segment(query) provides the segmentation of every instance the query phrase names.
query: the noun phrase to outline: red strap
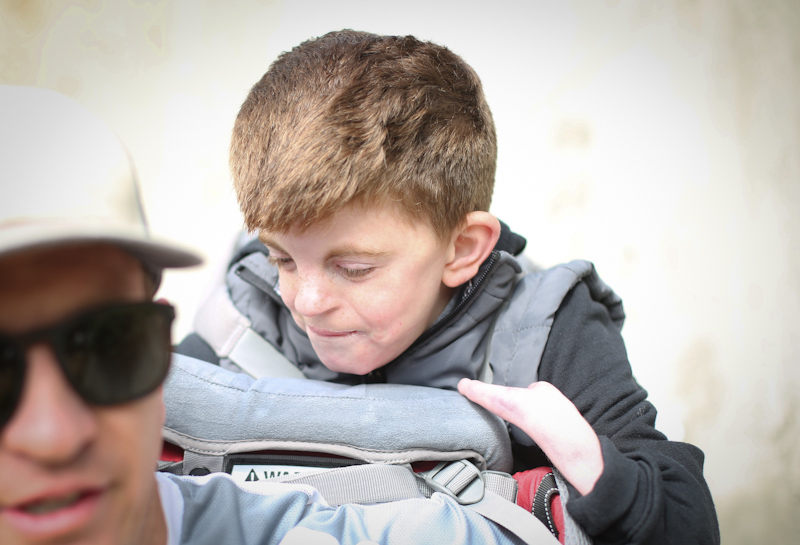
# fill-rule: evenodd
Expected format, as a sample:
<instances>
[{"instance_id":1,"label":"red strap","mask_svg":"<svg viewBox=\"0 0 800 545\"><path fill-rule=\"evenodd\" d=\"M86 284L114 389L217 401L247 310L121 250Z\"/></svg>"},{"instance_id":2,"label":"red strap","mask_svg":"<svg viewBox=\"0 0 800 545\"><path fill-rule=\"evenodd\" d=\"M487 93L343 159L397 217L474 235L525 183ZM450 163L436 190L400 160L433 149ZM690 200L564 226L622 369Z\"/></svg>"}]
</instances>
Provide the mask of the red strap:
<instances>
[{"instance_id":1,"label":"red strap","mask_svg":"<svg viewBox=\"0 0 800 545\"><path fill-rule=\"evenodd\" d=\"M533 469L520 472L513 475L519 486L519 491L517 497L517 504L529 512L533 513L533 503L540 486L551 487L547 482L543 484L543 480L549 475L553 474L553 469L549 467L540 467ZM556 490L549 495L550 500L548 506L545 506L548 521L545 525L549 527L552 524L551 532L555 529L554 533L561 543L564 543L564 522L563 509L559 494ZM548 491L543 489L542 494Z\"/></svg>"},{"instance_id":2,"label":"red strap","mask_svg":"<svg viewBox=\"0 0 800 545\"><path fill-rule=\"evenodd\" d=\"M184 452L182 448L172 444L166 441L163 441L162 451L161 455L159 459L166 462L178 462L183 461L184 457Z\"/></svg>"}]
</instances>

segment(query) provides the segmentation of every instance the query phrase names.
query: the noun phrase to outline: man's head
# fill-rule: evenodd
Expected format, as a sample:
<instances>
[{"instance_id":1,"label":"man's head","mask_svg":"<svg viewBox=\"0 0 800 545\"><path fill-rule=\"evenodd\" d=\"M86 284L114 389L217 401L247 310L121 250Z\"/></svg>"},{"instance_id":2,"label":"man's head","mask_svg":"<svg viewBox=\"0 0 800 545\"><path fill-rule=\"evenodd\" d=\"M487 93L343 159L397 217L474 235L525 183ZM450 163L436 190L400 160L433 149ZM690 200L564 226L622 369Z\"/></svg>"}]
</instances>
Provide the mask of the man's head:
<instances>
[{"instance_id":1,"label":"man's head","mask_svg":"<svg viewBox=\"0 0 800 545\"><path fill-rule=\"evenodd\" d=\"M459 57L446 48L410 37L384 36L345 30L310 40L281 55L249 93L236 119L231 146L231 166L238 198L248 228L279 232L300 231L329 219L340 210L353 205L371 208L391 204L405 217L416 224L425 220L442 240L446 240L470 211L488 211L493 189L496 159L496 141L494 124L477 74Z\"/></svg>"},{"instance_id":2,"label":"man's head","mask_svg":"<svg viewBox=\"0 0 800 545\"><path fill-rule=\"evenodd\" d=\"M137 192L135 175L126 153L109 129L67 97L39 89L0 86L0 175L3 189L0 201L0 543L137 543L164 537L165 528L153 472L160 449L163 414L160 385L168 369L172 308L150 301L162 268L199 263L194 253L154 239L148 234Z\"/></svg>"}]
</instances>

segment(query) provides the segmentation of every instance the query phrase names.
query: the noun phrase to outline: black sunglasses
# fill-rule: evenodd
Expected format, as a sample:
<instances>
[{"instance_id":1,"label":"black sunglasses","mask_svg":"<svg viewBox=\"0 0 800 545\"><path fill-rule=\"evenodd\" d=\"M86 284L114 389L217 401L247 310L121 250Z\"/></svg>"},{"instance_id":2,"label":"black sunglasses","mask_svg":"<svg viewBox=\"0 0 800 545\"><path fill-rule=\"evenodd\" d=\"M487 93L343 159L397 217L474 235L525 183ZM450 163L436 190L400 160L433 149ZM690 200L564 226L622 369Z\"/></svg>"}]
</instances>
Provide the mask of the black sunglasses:
<instances>
[{"instance_id":1,"label":"black sunglasses","mask_svg":"<svg viewBox=\"0 0 800 545\"><path fill-rule=\"evenodd\" d=\"M175 315L174 307L146 301L146 303L120 304L84 313L54 326L16 336L0 335L0 427L4 426L11 418L20 400L25 376L26 363L25 350L31 344L44 341L50 343L67 380L86 402L96 405L112 405L131 401L149 394L162 383L169 368L171 344L170 328Z\"/></svg>"}]
</instances>

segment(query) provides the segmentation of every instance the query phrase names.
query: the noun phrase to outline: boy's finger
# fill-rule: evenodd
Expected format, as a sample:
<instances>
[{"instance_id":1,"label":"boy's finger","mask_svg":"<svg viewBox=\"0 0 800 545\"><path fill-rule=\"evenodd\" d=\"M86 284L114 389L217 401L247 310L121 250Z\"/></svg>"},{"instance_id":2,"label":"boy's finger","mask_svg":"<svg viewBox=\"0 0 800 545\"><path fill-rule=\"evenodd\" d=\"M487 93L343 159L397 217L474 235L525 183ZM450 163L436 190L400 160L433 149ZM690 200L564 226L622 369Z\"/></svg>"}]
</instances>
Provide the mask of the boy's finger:
<instances>
[{"instance_id":1,"label":"boy's finger","mask_svg":"<svg viewBox=\"0 0 800 545\"><path fill-rule=\"evenodd\" d=\"M515 424L519 424L524 419L521 414L525 405L525 396L526 390L522 389L490 384L468 379L462 379L458 385L459 392L464 396L505 420Z\"/></svg>"}]
</instances>

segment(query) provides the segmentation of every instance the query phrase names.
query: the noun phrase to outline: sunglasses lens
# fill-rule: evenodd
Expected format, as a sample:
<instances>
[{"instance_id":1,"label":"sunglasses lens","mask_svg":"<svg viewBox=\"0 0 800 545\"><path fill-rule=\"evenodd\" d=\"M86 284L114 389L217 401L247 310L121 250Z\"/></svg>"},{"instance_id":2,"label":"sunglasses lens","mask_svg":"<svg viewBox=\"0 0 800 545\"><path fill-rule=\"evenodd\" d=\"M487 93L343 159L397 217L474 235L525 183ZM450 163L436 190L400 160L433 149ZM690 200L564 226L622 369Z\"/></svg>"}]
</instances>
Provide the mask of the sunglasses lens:
<instances>
[{"instance_id":1,"label":"sunglasses lens","mask_svg":"<svg viewBox=\"0 0 800 545\"><path fill-rule=\"evenodd\" d=\"M0 427L6 424L10 419L16 407L22 392L25 365L23 357L17 348L14 344L4 339L0 339Z\"/></svg>"},{"instance_id":2,"label":"sunglasses lens","mask_svg":"<svg viewBox=\"0 0 800 545\"><path fill-rule=\"evenodd\" d=\"M175 313L171 307L154 303L146 303L113 307L87 316L68 331L61 348L61 356L70 381L88 402L100 405L108 405L131 401L152 392L163 380L169 368L170 352L170 327Z\"/></svg>"}]
</instances>

